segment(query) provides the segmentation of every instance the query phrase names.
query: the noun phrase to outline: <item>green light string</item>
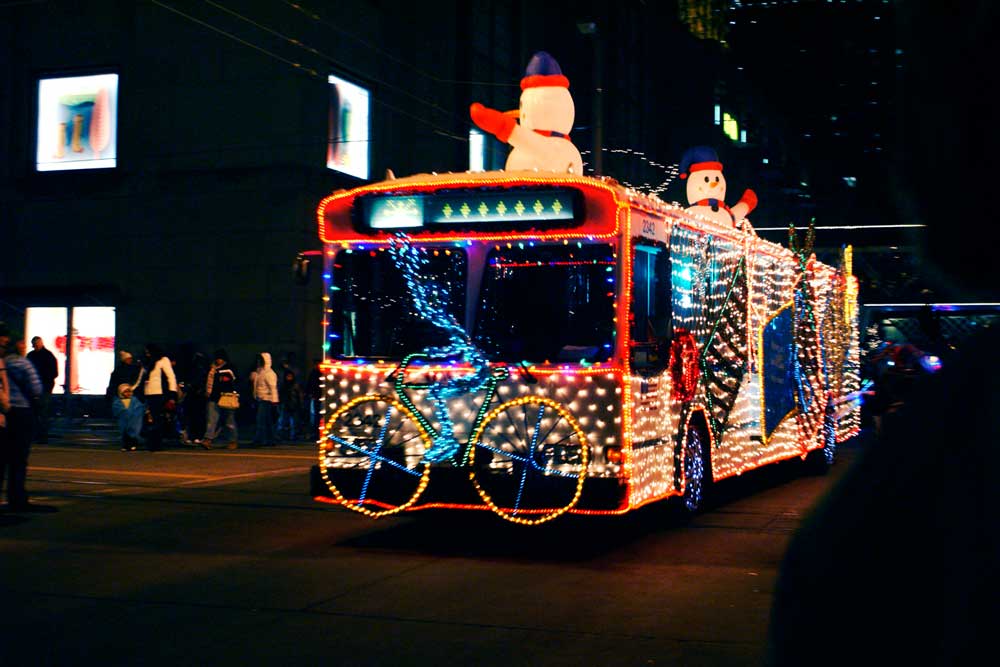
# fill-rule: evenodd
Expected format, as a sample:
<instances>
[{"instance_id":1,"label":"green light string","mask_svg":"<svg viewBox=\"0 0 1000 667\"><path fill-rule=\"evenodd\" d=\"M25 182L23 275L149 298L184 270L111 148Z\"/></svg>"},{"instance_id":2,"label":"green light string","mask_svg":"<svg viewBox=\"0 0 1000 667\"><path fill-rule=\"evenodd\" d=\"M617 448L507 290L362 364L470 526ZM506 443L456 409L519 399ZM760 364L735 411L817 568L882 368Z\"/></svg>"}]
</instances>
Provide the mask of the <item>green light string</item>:
<instances>
[{"instance_id":1,"label":"green light string","mask_svg":"<svg viewBox=\"0 0 1000 667\"><path fill-rule=\"evenodd\" d=\"M721 419L717 420L714 415L714 408L715 402L708 379L715 374L709 374L708 367L708 357L710 346L725 318L726 309L733 295L739 284L739 280L745 271L745 257L741 257L738 263L720 311L720 315L713 326L701 351L699 362L702 374L706 379L706 402L710 418L709 422L713 432L713 441L719 443L723 425L731 409L732 405L727 408L725 416ZM742 378L742 367L737 382L737 389ZM745 362L741 359L741 367Z\"/></svg>"}]
</instances>

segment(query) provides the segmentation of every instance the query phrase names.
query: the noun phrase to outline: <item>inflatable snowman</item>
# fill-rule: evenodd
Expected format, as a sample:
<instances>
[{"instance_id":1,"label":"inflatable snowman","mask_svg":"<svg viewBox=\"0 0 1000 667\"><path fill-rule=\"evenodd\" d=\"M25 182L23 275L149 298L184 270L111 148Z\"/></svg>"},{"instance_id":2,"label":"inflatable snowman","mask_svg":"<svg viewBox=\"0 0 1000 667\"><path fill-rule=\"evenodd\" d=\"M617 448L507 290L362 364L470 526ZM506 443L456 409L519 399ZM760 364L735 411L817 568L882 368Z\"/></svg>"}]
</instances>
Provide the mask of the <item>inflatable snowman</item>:
<instances>
[{"instance_id":1,"label":"inflatable snowman","mask_svg":"<svg viewBox=\"0 0 1000 667\"><path fill-rule=\"evenodd\" d=\"M505 165L507 170L544 170L582 175L582 155L569 139L575 116L574 102L569 92L569 79L563 75L557 62L547 52L538 52L531 58L521 82L520 110L503 112L475 103L470 106L470 117L478 127L513 147Z\"/></svg>"},{"instance_id":2,"label":"inflatable snowman","mask_svg":"<svg viewBox=\"0 0 1000 667\"><path fill-rule=\"evenodd\" d=\"M680 178L687 180L686 192L689 204L687 212L701 215L724 225L743 228L742 220L757 206L757 198L753 190L746 190L737 204L731 208L725 204L726 180L722 173L723 166L714 150L708 147L699 146L689 149L683 156L680 167Z\"/></svg>"}]
</instances>

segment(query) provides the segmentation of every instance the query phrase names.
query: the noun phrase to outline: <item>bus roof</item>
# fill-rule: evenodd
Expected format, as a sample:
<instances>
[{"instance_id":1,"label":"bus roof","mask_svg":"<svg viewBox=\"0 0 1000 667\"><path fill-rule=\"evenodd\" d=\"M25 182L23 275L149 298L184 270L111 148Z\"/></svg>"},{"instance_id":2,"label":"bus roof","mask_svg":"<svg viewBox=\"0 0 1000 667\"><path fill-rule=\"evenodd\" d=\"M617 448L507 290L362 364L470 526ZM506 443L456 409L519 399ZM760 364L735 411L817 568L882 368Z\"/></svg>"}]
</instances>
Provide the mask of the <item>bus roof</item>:
<instances>
[{"instance_id":1,"label":"bus roof","mask_svg":"<svg viewBox=\"0 0 1000 667\"><path fill-rule=\"evenodd\" d=\"M759 237L753 232L723 226L711 220L688 212L681 206L624 186L610 178L527 171L490 171L482 172L416 174L337 191L322 200L317 209L318 235L323 243L387 245L396 233L402 232L422 242L497 241L616 238L629 223L631 211L652 215L664 224L677 225L740 243L751 235L754 251L785 259L795 256L788 248ZM579 215L574 218L568 198L548 199L549 207L532 215L531 207L540 206L539 193L580 192ZM447 213L435 215L424 210L422 216L414 209L427 208L426 200L433 198L436 206ZM375 219L388 208L398 223L384 224ZM558 217L552 215L551 204L560 208Z\"/></svg>"}]
</instances>

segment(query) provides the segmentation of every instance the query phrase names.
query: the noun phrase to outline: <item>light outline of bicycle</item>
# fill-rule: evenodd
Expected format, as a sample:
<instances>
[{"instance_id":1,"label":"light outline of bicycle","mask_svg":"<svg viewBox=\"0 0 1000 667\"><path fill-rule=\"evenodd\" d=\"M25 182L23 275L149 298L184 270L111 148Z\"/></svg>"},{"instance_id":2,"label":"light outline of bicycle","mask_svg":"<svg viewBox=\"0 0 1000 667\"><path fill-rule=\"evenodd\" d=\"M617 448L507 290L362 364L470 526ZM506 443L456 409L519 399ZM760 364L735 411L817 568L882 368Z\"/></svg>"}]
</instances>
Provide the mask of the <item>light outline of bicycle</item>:
<instances>
[{"instance_id":1,"label":"light outline of bicycle","mask_svg":"<svg viewBox=\"0 0 1000 667\"><path fill-rule=\"evenodd\" d=\"M505 366L494 367L482 386L465 395L485 392L472 423L472 434L463 445L454 438L442 438L443 424L437 430L411 400L406 390L427 390L437 382L405 382L406 370L415 359L431 360L427 354L409 354L394 372L395 397L382 394L368 394L356 397L340 406L325 423L319 446L319 465L321 476L339 504L375 519L398 513L411 507L419 500L429 483L431 471L445 447L461 453L461 458L452 462L469 469L469 478L481 499L494 513L511 522L524 525L535 525L552 520L572 509L580 499L589 463L589 446L586 436L576 420L561 404L550 398L536 395L513 398L489 410L500 384L510 374ZM477 477L476 452L481 449L490 452L490 464L496 456L507 460L511 468L521 467L517 492L512 507L503 506ZM335 446L369 460L361 490L356 499L346 497L328 475L327 457ZM546 478L559 477L576 480L570 499L564 505L553 508L521 507L531 471ZM391 504L366 497L375 475L384 467L414 477L414 491L409 498L397 504ZM539 466L534 454L548 448L553 452L579 451L578 459L568 463L575 472L567 472L549 465ZM499 421L502 415L506 416L518 444L503 436L506 443L484 441L488 426ZM403 463L393 459L383 452L395 434L401 432L408 421L417 431L393 447L403 449ZM352 440L331 433L335 428L379 429L376 438L351 436ZM424 449L411 469L406 460L406 447L416 439ZM357 407L368 402L385 404L385 410L370 410L359 420ZM547 440L563 420L569 430L553 444ZM510 411L521 407L524 430L519 432ZM555 413L555 418L543 433L543 418L548 410ZM528 405L533 403L538 407L533 424L529 424ZM575 436L579 445L574 448L562 444ZM394 434L389 433L395 415L398 420ZM564 468L565 460L558 463Z\"/></svg>"}]
</instances>

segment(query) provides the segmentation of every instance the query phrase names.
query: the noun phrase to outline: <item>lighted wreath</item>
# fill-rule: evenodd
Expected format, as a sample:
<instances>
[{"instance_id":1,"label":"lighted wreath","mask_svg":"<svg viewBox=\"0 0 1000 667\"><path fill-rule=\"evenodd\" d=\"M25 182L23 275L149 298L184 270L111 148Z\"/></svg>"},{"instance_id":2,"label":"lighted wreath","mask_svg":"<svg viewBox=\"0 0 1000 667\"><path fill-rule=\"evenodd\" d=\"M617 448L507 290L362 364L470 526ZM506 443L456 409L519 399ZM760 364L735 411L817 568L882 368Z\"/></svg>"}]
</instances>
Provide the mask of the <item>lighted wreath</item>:
<instances>
[{"instance_id":1,"label":"lighted wreath","mask_svg":"<svg viewBox=\"0 0 1000 667\"><path fill-rule=\"evenodd\" d=\"M693 335L685 329L676 329L670 350L669 363L669 368L672 380L671 398L685 402L694 398L700 374L697 343Z\"/></svg>"}]
</instances>

